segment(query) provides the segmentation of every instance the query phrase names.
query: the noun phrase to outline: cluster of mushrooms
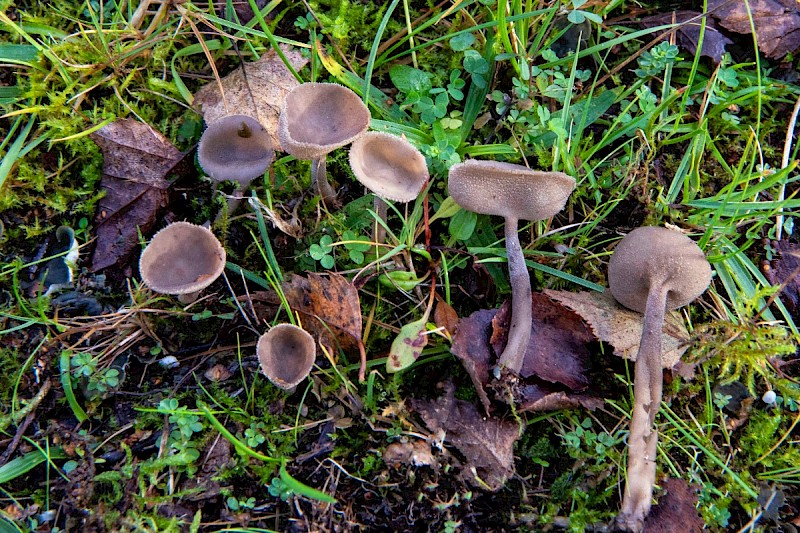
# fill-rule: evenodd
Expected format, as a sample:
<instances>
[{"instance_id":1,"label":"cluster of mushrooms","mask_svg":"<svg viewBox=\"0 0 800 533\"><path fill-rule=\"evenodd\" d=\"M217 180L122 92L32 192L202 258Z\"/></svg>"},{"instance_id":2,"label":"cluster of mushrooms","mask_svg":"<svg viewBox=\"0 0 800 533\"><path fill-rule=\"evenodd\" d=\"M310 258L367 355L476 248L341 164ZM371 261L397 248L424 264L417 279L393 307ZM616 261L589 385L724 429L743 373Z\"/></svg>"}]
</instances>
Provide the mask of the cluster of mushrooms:
<instances>
[{"instance_id":1,"label":"cluster of mushrooms","mask_svg":"<svg viewBox=\"0 0 800 533\"><path fill-rule=\"evenodd\" d=\"M653 423L662 398L661 338L665 313L691 302L705 291L711 281L711 268L701 249L691 239L676 231L659 227L644 227L633 230L619 242L609 262L608 279L612 295L623 306L644 314L643 331L636 360L634 387L635 399L628 442L627 484L617 526L630 531L640 531L650 508L655 480L657 433ZM356 178L376 195L376 213L385 219L386 206L380 199L409 203L418 196L430 178L424 156L403 137L379 132L368 132L370 112L353 90L331 83L303 83L287 94L278 120L278 135L282 149L300 159L311 160L311 182L326 205L336 205L336 192L326 178L326 154L351 143L349 162ZM512 289L512 316L508 340L495 369L495 377L520 373L531 336L532 312L530 279L518 235L518 222L544 220L562 211L577 182L564 173L535 171L524 166L495 161L469 160L452 166L448 178L449 195L465 210L504 218L509 275ZM157 292L175 295L186 304L221 275L227 261L224 247L208 228L177 221L158 232L143 251L139 267L144 284ZM253 179L263 175L275 156L270 134L252 117L234 114L208 125L198 147L198 163L214 181L234 180L240 184L239 197ZM316 342L308 332L294 325L280 323L259 338L257 350L262 370L274 385L292 391L309 373L316 358ZM383 242L383 235L376 235L376 242Z\"/></svg>"}]
</instances>

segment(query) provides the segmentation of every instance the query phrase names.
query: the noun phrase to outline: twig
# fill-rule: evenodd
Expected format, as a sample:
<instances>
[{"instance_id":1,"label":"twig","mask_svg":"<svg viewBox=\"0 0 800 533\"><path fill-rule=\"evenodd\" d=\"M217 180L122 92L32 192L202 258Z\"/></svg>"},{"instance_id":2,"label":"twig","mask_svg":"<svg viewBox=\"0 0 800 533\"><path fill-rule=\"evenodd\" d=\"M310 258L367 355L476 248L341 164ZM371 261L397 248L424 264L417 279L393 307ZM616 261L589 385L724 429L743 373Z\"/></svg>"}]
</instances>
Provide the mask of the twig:
<instances>
[{"instance_id":1,"label":"twig","mask_svg":"<svg viewBox=\"0 0 800 533\"><path fill-rule=\"evenodd\" d=\"M782 168L786 168L789 164L793 135L798 115L800 111L800 96L798 96L787 129L785 142L782 161ZM783 221L783 215L779 214L776 218L776 240L780 240L782 235ZM783 202L785 195L786 182L784 181L781 185L780 191L777 199L778 203Z\"/></svg>"}]
</instances>

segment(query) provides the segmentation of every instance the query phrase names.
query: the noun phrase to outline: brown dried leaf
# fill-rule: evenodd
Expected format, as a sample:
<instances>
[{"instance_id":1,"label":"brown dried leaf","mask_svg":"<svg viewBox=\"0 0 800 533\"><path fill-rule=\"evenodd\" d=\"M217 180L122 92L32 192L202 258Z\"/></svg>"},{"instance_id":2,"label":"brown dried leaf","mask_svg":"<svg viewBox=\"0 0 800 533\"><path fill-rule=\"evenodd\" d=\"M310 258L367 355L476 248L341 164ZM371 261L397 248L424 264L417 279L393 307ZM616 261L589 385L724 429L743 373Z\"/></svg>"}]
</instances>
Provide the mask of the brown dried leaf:
<instances>
[{"instance_id":1,"label":"brown dried leaf","mask_svg":"<svg viewBox=\"0 0 800 533\"><path fill-rule=\"evenodd\" d=\"M402 464L416 466L432 466L436 465L436 460L433 455L430 443L426 440L418 440L420 439L409 442L395 442L389 445L384 451L382 457L385 463L389 465L397 466Z\"/></svg>"},{"instance_id":2,"label":"brown dried leaf","mask_svg":"<svg viewBox=\"0 0 800 533\"><path fill-rule=\"evenodd\" d=\"M594 410L602 406L604 402L600 397L582 394L568 394L564 391L555 390L534 384L520 386L516 393L516 397L518 404L518 412L545 412L557 410L583 408Z\"/></svg>"},{"instance_id":3,"label":"brown dried leaf","mask_svg":"<svg viewBox=\"0 0 800 533\"><path fill-rule=\"evenodd\" d=\"M690 487L685 480L669 478L662 485L665 492L659 499L658 504L652 507L645 520L643 533L693 533L703 531L705 525L696 508L698 497L695 488Z\"/></svg>"},{"instance_id":4,"label":"brown dried leaf","mask_svg":"<svg viewBox=\"0 0 800 533\"><path fill-rule=\"evenodd\" d=\"M796 320L800 319L800 277L798 273L800 269L800 246L785 240L771 242L772 247L777 254L766 271L766 276L771 284L786 284L780 294L780 298L790 311Z\"/></svg>"},{"instance_id":5,"label":"brown dried leaf","mask_svg":"<svg viewBox=\"0 0 800 533\"><path fill-rule=\"evenodd\" d=\"M100 186L107 194L98 202L98 212L95 220L97 237L91 269L97 271L115 265L125 264L139 243L139 232L149 234L159 217L161 210L167 206L171 183L166 179L170 173L178 171L177 164L184 162L184 155L179 151L163 136L149 126L132 119L122 119L105 126L90 136L100 147L104 157L103 176ZM179 172L190 172L190 164L187 168L181 168Z\"/></svg>"},{"instance_id":6,"label":"brown dried leaf","mask_svg":"<svg viewBox=\"0 0 800 533\"><path fill-rule=\"evenodd\" d=\"M589 325L597 338L612 345L616 355L635 361L642 332L643 315L622 307L616 302L609 290L602 293L584 291L576 292L545 290L546 295L560 302L580 315ZM680 313L672 311L666 314L662 338L662 367L667 368L674 367L688 347L689 334L684 325Z\"/></svg>"},{"instance_id":7,"label":"brown dried leaf","mask_svg":"<svg viewBox=\"0 0 800 533\"><path fill-rule=\"evenodd\" d=\"M465 318L461 319L450 350L463 364L473 383L486 412L490 412L490 400L484 387L489 380L490 372L493 356L490 349L489 340L492 330L492 322L497 310L479 310Z\"/></svg>"},{"instance_id":8,"label":"brown dried leaf","mask_svg":"<svg viewBox=\"0 0 800 533\"><path fill-rule=\"evenodd\" d=\"M457 448L466 459L467 466L462 473L474 486L494 491L500 490L514 471L513 446L519 436L519 428L515 422L482 416L474 404L454 398L454 387L449 384L443 396L433 401L418 400L413 402L413 409L419 412L429 429L434 433L444 431L445 440Z\"/></svg>"},{"instance_id":9,"label":"brown dried leaf","mask_svg":"<svg viewBox=\"0 0 800 533\"><path fill-rule=\"evenodd\" d=\"M292 310L300 313L304 329L332 351L339 346L346 351L356 348L361 349L362 320L359 296L356 287L344 277L338 274L320 275L309 271L308 278L296 275L283 284L283 291ZM260 301L279 306L280 301L277 295L269 290L251 293L250 297L254 302Z\"/></svg>"},{"instance_id":10,"label":"brown dried leaf","mask_svg":"<svg viewBox=\"0 0 800 533\"><path fill-rule=\"evenodd\" d=\"M582 390L588 387L589 380L586 374L589 355L586 345L595 339L579 316L541 293L533 293L532 298L532 328L531 339L526 351L520 375L527 378L534 375L546 381L562 383L573 390ZM507 301L498 311L492 323L493 331L490 343L497 354L501 353L506 344L511 315L510 306Z\"/></svg>"},{"instance_id":11,"label":"brown dried leaf","mask_svg":"<svg viewBox=\"0 0 800 533\"><path fill-rule=\"evenodd\" d=\"M434 314L434 321L437 327L442 328L451 336L455 334L459 324L459 317L455 310L442 298L437 294L436 296L437 302Z\"/></svg>"},{"instance_id":12,"label":"brown dried leaf","mask_svg":"<svg viewBox=\"0 0 800 533\"><path fill-rule=\"evenodd\" d=\"M740 1L718 0L709 0L707 8L719 21L724 28L738 33L751 34L751 14L759 48L768 58L779 59L788 53L800 49L800 7L795 0L751 0L747 3Z\"/></svg>"},{"instance_id":13,"label":"brown dried leaf","mask_svg":"<svg viewBox=\"0 0 800 533\"><path fill-rule=\"evenodd\" d=\"M698 17L703 13L687 10L677 10L677 11L653 15L641 19L640 23L644 28L648 28L675 23L682 24L675 33L677 45L685 49L692 55L696 54L701 28L701 21ZM721 33L713 20L709 18L706 23L702 46L701 55L711 58L714 62L719 63L725 51L725 46L733 42Z\"/></svg>"},{"instance_id":14,"label":"brown dried leaf","mask_svg":"<svg viewBox=\"0 0 800 533\"><path fill-rule=\"evenodd\" d=\"M213 82L205 86L196 93L194 103L199 107L207 124L220 118L233 114L244 114L256 118L268 131L276 150L280 148L277 132L278 117L286 94L299 84L275 51L271 49L255 62L245 63L220 81L224 92L220 92L220 84ZM301 69L308 61L298 50L282 49L295 71Z\"/></svg>"}]
</instances>

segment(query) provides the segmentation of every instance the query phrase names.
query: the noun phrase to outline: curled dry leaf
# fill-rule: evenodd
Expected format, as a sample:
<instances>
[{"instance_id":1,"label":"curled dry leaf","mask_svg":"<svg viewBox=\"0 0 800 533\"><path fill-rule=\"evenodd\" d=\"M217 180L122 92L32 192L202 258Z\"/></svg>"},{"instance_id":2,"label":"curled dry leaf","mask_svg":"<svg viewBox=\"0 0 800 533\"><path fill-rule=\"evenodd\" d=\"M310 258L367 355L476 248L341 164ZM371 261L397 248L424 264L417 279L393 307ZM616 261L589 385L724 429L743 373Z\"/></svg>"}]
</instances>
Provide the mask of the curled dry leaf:
<instances>
[{"instance_id":1,"label":"curled dry leaf","mask_svg":"<svg viewBox=\"0 0 800 533\"><path fill-rule=\"evenodd\" d=\"M485 387L490 377L490 370L494 359L489 342L492 330L492 323L496 310L484 310L475 311L467 317L460 320L458 330L453 339L451 351L462 363L470 377L486 413L490 412L491 402L487 394Z\"/></svg>"},{"instance_id":2,"label":"curled dry leaf","mask_svg":"<svg viewBox=\"0 0 800 533\"><path fill-rule=\"evenodd\" d=\"M720 25L729 30L739 33L748 34L752 33L751 20L755 30L759 49L768 57L774 59L779 59L788 53L800 49L800 7L796 0L751 0L746 3L742 1L716 0L709 0L707 7L709 12L720 21Z\"/></svg>"},{"instance_id":3,"label":"curled dry leaf","mask_svg":"<svg viewBox=\"0 0 800 533\"><path fill-rule=\"evenodd\" d=\"M358 291L352 283L339 274L321 275L309 272L307 278L295 275L289 281L284 283L282 288L291 309L300 314L304 329L334 354L340 346L346 352L355 349L363 352L362 335L362 318ZM254 303L261 302L273 305L280 305L280 300L275 292L269 291L253 292L250 297ZM259 314L259 318L269 318Z\"/></svg>"},{"instance_id":4,"label":"curled dry leaf","mask_svg":"<svg viewBox=\"0 0 800 533\"><path fill-rule=\"evenodd\" d=\"M677 44L693 55L696 53L701 31L702 13L688 10L678 10L673 12L662 13L642 18L639 23L645 28L652 28L658 26L675 23L680 24L679 29L675 32ZM720 62L728 44L732 44L731 40L721 33L713 19L707 18L705 32L703 36L701 55L711 58L716 63Z\"/></svg>"},{"instance_id":5,"label":"curled dry leaf","mask_svg":"<svg viewBox=\"0 0 800 533\"><path fill-rule=\"evenodd\" d=\"M589 325L597 338L612 345L616 355L635 361L642 332L642 315L624 308L616 302L609 291L601 293L584 291L576 292L545 290L545 294L580 315ZM684 325L681 316L678 312L673 311L666 314L662 337L662 367L671 368L675 366L684 352L688 349L689 334Z\"/></svg>"},{"instance_id":6,"label":"curled dry leaf","mask_svg":"<svg viewBox=\"0 0 800 533\"><path fill-rule=\"evenodd\" d=\"M187 174L193 171L192 157L186 157L162 135L147 125L132 119L120 119L90 135L103 152L103 175L100 186L106 195L99 201L96 219L96 243L91 266L93 272L116 265L127 264L130 256L139 244L139 233L149 234L168 202L171 183L167 178L172 174Z\"/></svg>"},{"instance_id":7,"label":"curled dry leaf","mask_svg":"<svg viewBox=\"0 0 800 533\"><path fill-rule=\"evenodd\" d=\"M434 313L434 322L438 328L444 328L445 333L452 337L455 333L458 327L459 319L458 315L454 309L442 298L437 293L436 297L437 301Z\"/></svg>"},{"instance_id":8,"label":"curled dry leaf","mask_svg":"<svg viewBox=\"0 0 800 533\"><path fill-rule=\"evenodd\" d=\"M461 473L473 486L493 491L499 490L514 472L513 447L520 434L518 425L510 421L482 416L474 404L454 398L454 387L449 383L443 396L433 401L419 400L413 401L412 408L420 414L431 432L444 432L445 442L456 447L466 459L466 466Z\"/></svg>"},{"instance_id":9,"label":"curled dry leaf","mask_svg":"<svg viewBox=\"0 0 800 533\"><path fill-rule=\"evenodd\" d=\"M204 119L208 124L227 115L238 114L248 115L257 119L270 135L274 147L279 148L280 144L277 133L278 116L286 94L299 84L275 51L271 49L255 62L246 62L219 82L211 82L196 93L194 102L201 110ZM300 70L308 61L299 51L285 48L283 52L295 70Z\"/></svg>"}]
</instances>

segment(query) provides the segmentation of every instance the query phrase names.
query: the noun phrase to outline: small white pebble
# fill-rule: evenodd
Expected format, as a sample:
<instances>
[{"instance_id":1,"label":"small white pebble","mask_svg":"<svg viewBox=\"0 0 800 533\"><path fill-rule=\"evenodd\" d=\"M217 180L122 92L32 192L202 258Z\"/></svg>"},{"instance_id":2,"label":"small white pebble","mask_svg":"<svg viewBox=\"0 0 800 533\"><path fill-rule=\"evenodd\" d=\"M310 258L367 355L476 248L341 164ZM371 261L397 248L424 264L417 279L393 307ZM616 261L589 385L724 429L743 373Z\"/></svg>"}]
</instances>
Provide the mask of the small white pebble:
<instances>
[{"instance_id":1,"label":"small white pebble","mask_svg":"<svg viewBox=\"0 0 800 533\"><path fill-rule=\"evenodd\" d=\"M777 395L774 391L770 390L766 392L765 392L762 398L763 402L769 405L775 404Z\"/></svg>"},{"instance_id":2,"label":"small white pebble","mask_svg":"<svg viewBox=\"0 0 800 533\"><path fill-rule=\"evenodd\" d=\"M168 355L162 358L158 361L159 365L165 368L170 369L180 366L180 364L175 356Z\"/></svg>"}]
</instances>

